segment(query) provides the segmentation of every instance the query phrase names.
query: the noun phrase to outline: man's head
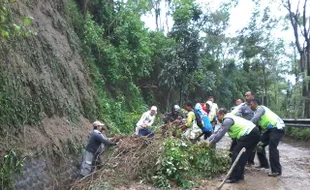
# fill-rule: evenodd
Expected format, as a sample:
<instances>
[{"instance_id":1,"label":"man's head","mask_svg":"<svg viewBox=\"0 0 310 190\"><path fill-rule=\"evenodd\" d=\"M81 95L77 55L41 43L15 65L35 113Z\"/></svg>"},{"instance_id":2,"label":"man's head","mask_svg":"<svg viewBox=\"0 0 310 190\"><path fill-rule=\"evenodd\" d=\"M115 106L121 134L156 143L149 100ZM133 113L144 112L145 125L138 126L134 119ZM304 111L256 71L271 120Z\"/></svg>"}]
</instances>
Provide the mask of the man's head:
<instances>
[{"instance_id":1,"label":"man's head","mask_svg":"<svg viewBox=\"0 0 310 190\"><path fill-rule=\"evenodd\" d=\"M176 114L180 111L180 106L178 105L174 105L172 109L172 111L175 115Z\"/></svg>"},{"instance_id":2,"label":"man's head","mask_svg":"<svg viewBox=\"0 0 310 190\"><path fill-rule=\"evenodd\" d=\"M191 102L187 102L184 107L184 108L186 111L190 111L193 110L193 104Z\"/></svg>"},{"instance_id":3,"label":"man's head","mask_svg":"<svg viewBox=\"0 0 310 190\"><path fill-rule=\"evenodd\" d=\"M156 114L157 114L157 107L156 106L152 106L150 110L150 115L152 116Z\"/></svg>"},{"instance_id":4,"label":"man's head","mask_svg":"<svg viewBox=\"0 0 310 190\"><path fill-rule=\"evenodd\" d=\"M214 97L213 96L209 96L208 99L208 101L212 101L210 102L214 103Z\"/></svg>"},{"instance_id":5,"label":"man's head","mask_svg":"<svg viewBox=\"0 0 310 190\"><path fill-rule=\"evenodd\" d=\"M253 99L249 102L250 106L253 111L256 111L257 107L261 104L260 103L259 99L253 98L255 99Z\"/></svg>"},{"instance_id":6,"label":"man's head","mask_svg":"<svg viewBox=\"0 0 310 190\"><path fill-rule=\"evenodd\" d=\"M105 127L105 124L99 121L95 121L92 125L93 125L93 129L95 129L99 131L105 130L104 125Z\"/></svg>"},{"instance_id":7,"label":"man's head","mask_svg":"<svg viewBox=\"0 0 310 190\"><path fill-rule=\"evenodd\" d=\"M241 104L242 102L243 104L243 100L241 99L237 99L235 102L236 107L237 106Z\"/></svg>"},{"instance_id":8,"label":"man's head","mask_svg":"<svg viewBox=\"0 0 310 190\"><path fill-rule=\"evenodd\" d=\"M227 114L227 110L225 108L221 108L217 111L217 115L216 113L218 121L222 122L224 116Z\"/></svg>"},{"instance_id":9,"label":"man's head","mask_svg":"<svg viewBox=\"0 0 310 190\"><path fill-rule=\"evenodd\" d=\"M251 91L247 91L244 96L245 96L246 103L247 101L249 103L253 98L254 100L254 93Z\"/></svg>"}]
</instances>

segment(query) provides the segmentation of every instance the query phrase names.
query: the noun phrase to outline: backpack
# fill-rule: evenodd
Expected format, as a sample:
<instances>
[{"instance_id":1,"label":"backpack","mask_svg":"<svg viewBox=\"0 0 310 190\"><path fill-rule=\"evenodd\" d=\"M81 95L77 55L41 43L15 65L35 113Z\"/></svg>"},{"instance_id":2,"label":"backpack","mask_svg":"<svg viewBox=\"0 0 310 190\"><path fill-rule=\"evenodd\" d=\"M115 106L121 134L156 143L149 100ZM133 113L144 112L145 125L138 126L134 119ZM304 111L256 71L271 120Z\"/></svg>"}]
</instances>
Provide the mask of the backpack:
<instances>
[{"instance_id":1,"label":"backpack","mask_svg":"<svg viewBox=\"0 0 310 190\"><path fill-rule=\"evenodd\" d=\"M201 116L195 111L194 112L195 116L197 125L198 125L198 127L202 129L204 127Z\"/></svg>"}]
</instances>

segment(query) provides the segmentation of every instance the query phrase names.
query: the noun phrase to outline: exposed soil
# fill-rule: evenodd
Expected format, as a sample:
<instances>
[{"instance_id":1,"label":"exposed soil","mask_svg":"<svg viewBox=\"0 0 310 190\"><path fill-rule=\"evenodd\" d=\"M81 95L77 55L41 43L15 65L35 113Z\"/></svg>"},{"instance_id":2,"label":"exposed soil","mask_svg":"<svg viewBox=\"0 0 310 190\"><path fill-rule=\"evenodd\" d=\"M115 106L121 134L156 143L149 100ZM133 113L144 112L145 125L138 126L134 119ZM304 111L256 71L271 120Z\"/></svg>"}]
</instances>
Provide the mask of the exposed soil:
<instances>
[{"instance_id":1,"label":"exposed soil","mask_svg":"<svg viewBox=\"0 0 310 190\"><path fill-rule=\"evenodd\" d=\"M24 125L24 141L23 145L25 150L36 150L44 148L51 144L61 147L61 144L66 143L69 138L75 141L79 141L84 140L86 143L88 132L92 130L92 127L89 121L84 118L79 118L78 124L74 124L63 118L53 117L55 118L45 118L42 122L42 126L31 126Z\"/></svg>"}]
</instances>

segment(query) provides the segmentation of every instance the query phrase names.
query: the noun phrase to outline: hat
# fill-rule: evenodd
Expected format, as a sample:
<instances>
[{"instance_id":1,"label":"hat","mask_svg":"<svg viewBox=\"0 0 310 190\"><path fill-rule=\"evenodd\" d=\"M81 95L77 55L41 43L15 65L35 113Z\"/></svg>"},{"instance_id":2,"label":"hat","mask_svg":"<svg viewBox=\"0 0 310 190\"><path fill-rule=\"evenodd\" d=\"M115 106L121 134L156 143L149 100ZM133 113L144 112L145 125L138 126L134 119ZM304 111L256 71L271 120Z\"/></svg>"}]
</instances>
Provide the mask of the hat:
<instances>
[{"instance_id":1,"label":"hat","mask_svg":"<svg viewBox=\"0 0 310 190\"><path fill-rule=\"evenodd\" d=\"M173 109L178 112L180 110L180 106L179 105L175 105L174 104Z\"/></svg>"},{"instance_id":2,"label":"hat","mask_svg":"<svg viewBox=\"0 0 310 190\"><path fill-rule=\"evenodd\" d=\"M201 104L200 103L196 103L195 107L193 108L196 110L201 110L202 108Z\"/></svg>"},{"instance_id":3,"label":"hat","mask_svg":"<svg viewBox=\"0 0 310 190\"><path fill-rule=\"evenodd\" d=\"M155 110L153 111L157 112L157 107L156 106L152 106L150 110Z\"/></svg>"},{"instance_id":4,"label":"hat","mask_svg":"<svg viewBox=\"0 0 310 190\"><path fill-rule=\"evenodd\" d=\"M92 125L94 126L92 127L100 126L104 126L105 124L99 121L95 121Z\"/></svg>"},{"instance_id":5,"label":"hat","mask_svg":"<svg viewBox=\"0 0 310 190\"><path fill-rule=\"evenodd\" d=\"M213 101L207 101L206 104L207 104L211 107L213 103L211 102Z\"/></svg>"}]
</instances>

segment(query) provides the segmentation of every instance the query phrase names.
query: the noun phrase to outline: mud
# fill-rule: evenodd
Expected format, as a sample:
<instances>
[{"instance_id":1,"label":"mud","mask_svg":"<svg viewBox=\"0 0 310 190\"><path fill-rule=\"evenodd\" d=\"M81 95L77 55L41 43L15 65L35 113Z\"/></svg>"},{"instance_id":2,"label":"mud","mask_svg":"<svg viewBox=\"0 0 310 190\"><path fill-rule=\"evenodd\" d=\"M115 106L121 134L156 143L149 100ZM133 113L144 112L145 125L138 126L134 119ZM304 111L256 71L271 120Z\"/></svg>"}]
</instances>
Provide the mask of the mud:
<instances>
[{"instance_id":1,"label":"mud","mask_svg":"<svg viewBox=\"0 0 310 190\"><path fill-rule=\"evenodd\" d=\"M302 147L295 146L282 142L281 141L278 147L280 154L280 161L282 165L282 176L278 177L268 177L269 170L262 170L260 171L254 168L246 168L245 180L237 184L225 184L222 190L256 190L260 189L271 190L289 190L293 189L298 190L303 190L310 189L310 162L310 150ZM229 138L226 136L222 143L226 143L229 142ZM212 189L210 185L209 187L203 187L206 189ZM216 182L216 179L213 181L218 184L221 182ZM258 164L258 160L256 160L256 164Z\"/></svg>"}]
</instances>

